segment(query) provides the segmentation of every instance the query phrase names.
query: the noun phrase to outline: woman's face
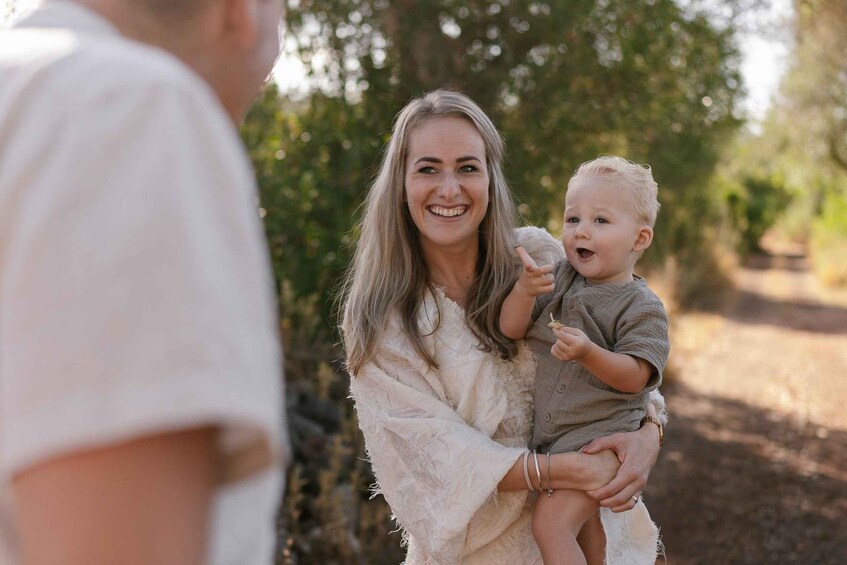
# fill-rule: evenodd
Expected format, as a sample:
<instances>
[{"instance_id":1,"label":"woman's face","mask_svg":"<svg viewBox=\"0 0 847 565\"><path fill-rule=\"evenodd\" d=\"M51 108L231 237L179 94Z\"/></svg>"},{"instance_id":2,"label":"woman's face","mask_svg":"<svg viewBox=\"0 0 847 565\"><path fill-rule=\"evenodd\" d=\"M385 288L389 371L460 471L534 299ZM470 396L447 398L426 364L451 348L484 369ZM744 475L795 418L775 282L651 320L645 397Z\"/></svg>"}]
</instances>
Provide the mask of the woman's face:
<instances>
[{"instance_id":1,"label":"woman's face","mask_svg":"<svg viewBox=\"0 0 847 565\"><path fill-rule=\"evenodd\" d=\"M458 252L477 249L479 228L488 208L489 174L487 168L484 142L476 127L467 120L456 117L441 117L428 120L415 128L410 136L405 172L405 192L410 215L417 228L424 252L436 250Z\"/></svg>"}]
</instances>

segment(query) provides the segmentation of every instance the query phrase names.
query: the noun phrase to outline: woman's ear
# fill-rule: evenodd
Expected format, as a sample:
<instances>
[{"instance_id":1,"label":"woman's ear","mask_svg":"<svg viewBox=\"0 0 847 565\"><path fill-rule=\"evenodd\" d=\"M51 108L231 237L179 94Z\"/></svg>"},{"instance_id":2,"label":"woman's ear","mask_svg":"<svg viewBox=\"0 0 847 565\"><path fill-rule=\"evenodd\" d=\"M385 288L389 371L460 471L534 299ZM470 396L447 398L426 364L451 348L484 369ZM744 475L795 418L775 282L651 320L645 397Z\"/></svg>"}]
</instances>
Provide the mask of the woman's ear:
<instances>
[{"instance_id":1,"label":"woman's ear","mask_svg":"<svg viewBox=\"0 0 847 565\"><path fill-rule=\"evenodd\" d=\"M256 45L258 33L258 22L256 21L258 12L257 0L222 0L224 4L223 14L225 19L224 24L224 33L232 45L244 50L251 50Z\"/></svg>"},{"instance_id":2,"label":"woman's ear","mask_svg":"<svg viewBox=\"0 0 847 565\"><path fill-rule=\"evenodd\" d=\"M648 225L642 225L639 229L633 248L633 252L641 252L647 249L652 243L654 233L652 228Z\"/></svg>"}]
</instances>

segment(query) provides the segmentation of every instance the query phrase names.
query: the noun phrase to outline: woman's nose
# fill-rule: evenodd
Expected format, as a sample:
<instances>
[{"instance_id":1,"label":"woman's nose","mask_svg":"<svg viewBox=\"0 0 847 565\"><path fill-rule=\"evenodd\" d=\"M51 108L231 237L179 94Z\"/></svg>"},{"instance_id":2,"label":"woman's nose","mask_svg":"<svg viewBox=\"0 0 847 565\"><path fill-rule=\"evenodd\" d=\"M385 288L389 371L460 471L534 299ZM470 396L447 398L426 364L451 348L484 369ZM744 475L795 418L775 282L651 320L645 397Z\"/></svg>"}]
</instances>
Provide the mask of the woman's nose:
<instances>
[{"instance_id":1,"label":"woman's nose","mask_svg":"<svg viewBox=\"0 0 847 565\"><path fill-rule=\"evenodd\" d=\"M458 178L453 174L446 174L443 178L442 182L439 185L437 191L439 195L445 198L451 198L457 196L460 192L460 183Z\"/></svg>"}]
</instances>

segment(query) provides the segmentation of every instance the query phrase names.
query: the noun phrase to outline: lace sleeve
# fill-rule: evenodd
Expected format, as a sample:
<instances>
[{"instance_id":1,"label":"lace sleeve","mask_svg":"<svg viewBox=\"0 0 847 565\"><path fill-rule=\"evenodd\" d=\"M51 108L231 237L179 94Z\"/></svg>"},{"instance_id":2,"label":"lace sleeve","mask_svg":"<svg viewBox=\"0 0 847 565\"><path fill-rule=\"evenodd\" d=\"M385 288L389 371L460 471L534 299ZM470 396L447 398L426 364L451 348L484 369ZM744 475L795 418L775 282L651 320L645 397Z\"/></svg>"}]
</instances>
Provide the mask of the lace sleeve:
<instances>
[{"instance_id":1,"label":"lace sleeve","mask_svg":"<svg viewBox=\"0 0 847 565\"><path fill-rule=\"evenodd\" d=\"M658 389L655 389L649 392L649 401L654 407L663 426L667 426L668 420L668 413L664 397Z\"/></svg>"},{"instance_id":2,"label":"lace sleeve","mask_svg":"<svg viewBox=\"0 0 847 565\"><path fill-rule=\"evenodd\" d=\"M424 374L412 367L371 362L351 382L351 391L370 460L377 480L376 491L384 496L400 525L436 562L456 562L461 558L466 541L468 525L476 512L495 493L498 484L524 450L504 447L466 423L439 394L437 384L429 382Z\"/></svg>"}]
</instances>

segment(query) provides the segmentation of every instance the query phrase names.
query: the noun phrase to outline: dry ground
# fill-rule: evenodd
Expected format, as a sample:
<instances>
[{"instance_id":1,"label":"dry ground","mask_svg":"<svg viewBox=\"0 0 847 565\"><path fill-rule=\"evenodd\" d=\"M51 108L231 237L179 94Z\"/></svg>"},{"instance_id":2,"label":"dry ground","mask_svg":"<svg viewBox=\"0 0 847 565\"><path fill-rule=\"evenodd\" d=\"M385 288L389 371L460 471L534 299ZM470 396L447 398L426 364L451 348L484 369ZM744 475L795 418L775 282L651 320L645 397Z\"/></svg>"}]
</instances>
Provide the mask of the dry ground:
<instances>
[{"instance_id":1,"label":"dry ground","mask_svg":"<svg viewBox=\"0 0 847 565\"><path fill-rule=\"evenodd\" d=\"M669 565L718 564L847 564L847 295L821 290L809 272L806 258L796 250L782 250L753 258L737 275L735 297L722 314L689 314L676 317L670 375L664 388L672 416L664 448L645 495L650 509L662 530Z\"/></svg>"}]
</instances>

